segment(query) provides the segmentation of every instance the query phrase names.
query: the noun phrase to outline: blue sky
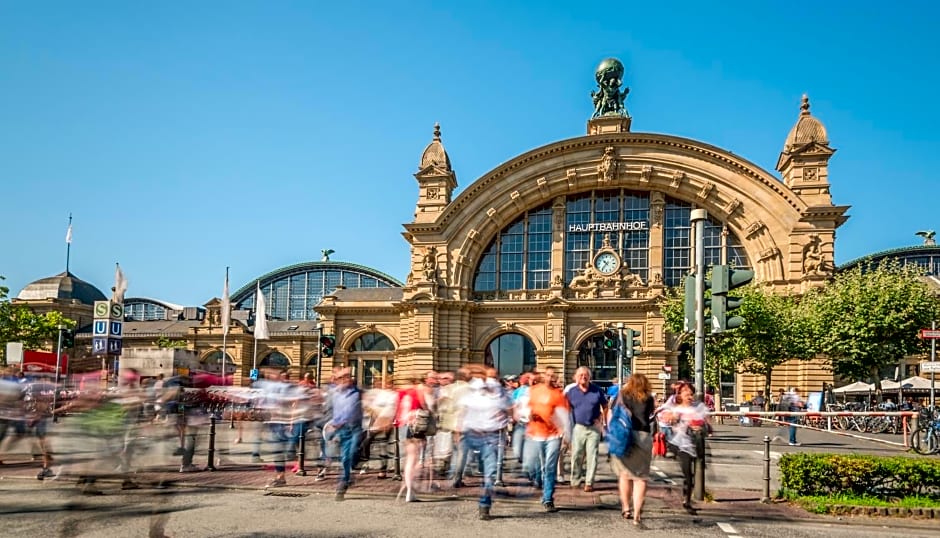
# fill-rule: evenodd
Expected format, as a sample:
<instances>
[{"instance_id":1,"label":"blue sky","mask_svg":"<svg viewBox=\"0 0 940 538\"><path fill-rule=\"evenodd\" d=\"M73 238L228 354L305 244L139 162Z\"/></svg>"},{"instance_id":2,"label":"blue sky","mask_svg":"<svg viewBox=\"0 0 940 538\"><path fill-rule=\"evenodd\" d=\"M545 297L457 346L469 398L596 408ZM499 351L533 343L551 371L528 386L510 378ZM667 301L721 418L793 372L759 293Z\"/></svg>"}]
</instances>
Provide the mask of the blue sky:
<instances>
[{"instance_id":1,"label":"blue sky","mask_svg":"<svg viewBox=\"0 0 940 538\"><path fill-rule=\"evenodd\" d=\"M681 135L725 148L772 171L805 91L837 150L829 168L834 203L852 206L849 221L837 231L836 260L839 264L874 251L918 244L917 230L940 228L935 209L940 165L940 106L937 102L940 10L933 2L905 2L903 9L880 2L831 2L816 6L777 2L548 3L526 2L84 2L0 2L0 271L14 295L30 281L64 271L68 213L74 214L71 271L105 290L112 286L114 263L121 262L131 284L127 293L195 306L221 294L225 267L231 266L232 289L281 266L318 259L322 248L336 249L333 259L368 265L403 280L409 268L401 224L411 221L418 188L412 174L438 120L462 190L487 171L526 150L582 134L592 109L593 69L600 60L611 55L624 61L634 131Z\"/></svg>"}]
</instances>

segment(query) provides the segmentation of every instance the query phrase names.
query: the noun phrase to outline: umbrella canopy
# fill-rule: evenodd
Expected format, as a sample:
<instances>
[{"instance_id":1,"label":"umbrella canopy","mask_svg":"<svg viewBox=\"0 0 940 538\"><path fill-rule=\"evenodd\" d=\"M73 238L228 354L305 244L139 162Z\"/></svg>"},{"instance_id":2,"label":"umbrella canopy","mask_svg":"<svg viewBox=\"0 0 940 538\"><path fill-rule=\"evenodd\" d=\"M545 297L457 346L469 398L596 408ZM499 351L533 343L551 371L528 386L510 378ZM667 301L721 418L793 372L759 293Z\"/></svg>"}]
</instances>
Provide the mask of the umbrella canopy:
<instances>
[{"instance_id":1,"label":"umbrella canopy","mask_svg":"<svg viewBox=\"0 0 940 538\"><path fill-rule=\"evenodd\" d=\"M930 380L919 376L915 376L906 379L902 381L902 388L905 390L929 390L931 385Z\"/></svg>"},{"instance_id":2,"label":"umbrella canopy","mask_svg":"<svg viewBox=\"0 0 940 538\"><path fill-rule=\"evenodd\" d=\"M866 393L874 390L874 385L858 381L857 382L841 387L832 390L835 393L845 394L850 393Z\"/></svg>"}]
</instances>

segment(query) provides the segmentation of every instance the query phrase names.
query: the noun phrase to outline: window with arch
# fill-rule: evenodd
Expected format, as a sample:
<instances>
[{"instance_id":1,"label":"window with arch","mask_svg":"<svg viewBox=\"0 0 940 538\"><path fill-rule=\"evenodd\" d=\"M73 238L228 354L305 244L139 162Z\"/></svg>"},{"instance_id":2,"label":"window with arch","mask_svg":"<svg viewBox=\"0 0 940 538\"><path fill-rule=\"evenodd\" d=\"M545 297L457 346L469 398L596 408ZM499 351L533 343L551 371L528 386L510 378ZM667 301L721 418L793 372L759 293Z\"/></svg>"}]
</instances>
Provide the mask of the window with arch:
<instances>
[{"instance_id":1,"label":"window with arch","mask_svg":"<svg viewBox=\"0 0 940 538\"><path fill-rule=\"evenodd\" d=\"M288 368L291 366L291 362L287 356L278 351L273 351L264 357L259 364L259 368L263 367L274 368Z\"/></svg>"},{"instance_id":2,"label":"window with arch","mask_svg":"<svg viewBox=\"0 0 940 538\"><path fill-rule=\"evenodd\" d=\"M474 291L484 291L531 289L548 289L550 280L552 239L551 226L552 208L546 205L529 211L502 230L484 252L474 279Z\"/></svg>"},{"instance_id":3,"label":"window with arch","mask_svg":"<svg viewBox=\"0 0 940 538\"><path fill-rule=\"evenodd\" d=\"M530 339L524 335L517 333L508 333L495 337L487 346L484 353L484 363L497 369L500 376L509 375L516 375L533 370L536 366L536 350Z\"/></svg>"},{"instance_id":4,"label":"window with arch","mask_svg":"<svg viewBox=\"0 0 940 538\"><path fill-rule=\"evenodd\" d=\"M349 351L354 352L387 351L394 351L394 346L391 340L383 334L378 332L371 332L363 335L356 339L349 348Z\"/></svg>"},{"instance_id":5,"label":"window with arch","mask_svg":"<svg viewBox=\"0 0 940 538\"><path fill-rule=\"evenodd\" d=\"M693 266L693 229L690 219L693 206L687 202L667 197L664 209L663 250L664 283L668 286L678 286ZM705 265L709 266L717 264L727 264L740 268L749 268L749 262L741 240L721 222L709 216L704 226Z\"/></svg>"},{"instance_id":6,"label":"window with arch","mask_svg":"<svg viewBox=\"0 0 940 538\"><path fill-rule=\"evenodd\" d=\"M205 356L203 360L201 361L206 370L215 373L221 373L223 352L220 350L214 350ZM224 365L227 373L232 373L236 365L234 360L229 353L225 353Z\"/></svg>"},{"instance_id":7,"label":"window with arch","mask_svg":"<svg viewBox=\"0 0 940 538\"><path fill-rule=\"evenodd\" d=\"M638 275L644 282L648 280L649 260L648 256L650 235L649 222L650 199L648 192L637 192L624 189L592 191L568 197L566 205L565 260L565 282L569 282L591 263L596 252L602 247L605 236L609 238L612 246L617 251L630 272ZM622 225L630 229L616 230Z\"/></svg>"}]
</instances>

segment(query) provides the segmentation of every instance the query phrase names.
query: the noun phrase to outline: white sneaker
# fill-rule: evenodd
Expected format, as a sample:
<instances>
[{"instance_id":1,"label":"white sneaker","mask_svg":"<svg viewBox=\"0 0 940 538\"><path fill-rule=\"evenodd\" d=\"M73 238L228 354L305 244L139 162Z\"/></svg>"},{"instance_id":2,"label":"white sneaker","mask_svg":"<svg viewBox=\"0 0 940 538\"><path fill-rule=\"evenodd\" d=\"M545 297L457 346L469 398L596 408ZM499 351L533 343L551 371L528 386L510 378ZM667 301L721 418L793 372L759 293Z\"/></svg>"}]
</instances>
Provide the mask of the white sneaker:
<instances>
[{"instance_id":1,"label":"white sneaker","mask_svg":"<svg viewBox=\"0 0 940 538\"><path fill-rule=\"evenodd\" d=\"M801 443L797 442L791 442L790 441L789 446L801 446Z\"/></svg>"}]
</instances>

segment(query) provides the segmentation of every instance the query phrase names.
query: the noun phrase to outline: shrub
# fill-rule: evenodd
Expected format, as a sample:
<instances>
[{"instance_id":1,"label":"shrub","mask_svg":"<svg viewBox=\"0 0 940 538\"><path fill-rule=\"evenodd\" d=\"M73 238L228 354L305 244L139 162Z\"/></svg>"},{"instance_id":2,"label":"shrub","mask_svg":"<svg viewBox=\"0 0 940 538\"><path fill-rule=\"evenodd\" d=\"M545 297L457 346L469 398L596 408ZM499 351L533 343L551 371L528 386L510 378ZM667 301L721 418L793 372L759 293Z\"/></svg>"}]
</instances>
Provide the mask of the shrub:
<instances>
[{"instance_id":1,"label":"shrub","mask_svg":"<svg viewBox=\"0 0 940 538\"><path fill-rule=\"evenodd\" d=\"M915 496L940 499L940 460L933 459L913 458L902 456L886 457L863 455L791 453L783 455L779 461L782 489L800 496L827 496L845 493L861 496L870 495L901 498Z\"/></svg>"}]
</instances>

